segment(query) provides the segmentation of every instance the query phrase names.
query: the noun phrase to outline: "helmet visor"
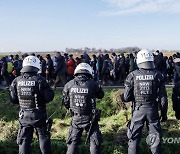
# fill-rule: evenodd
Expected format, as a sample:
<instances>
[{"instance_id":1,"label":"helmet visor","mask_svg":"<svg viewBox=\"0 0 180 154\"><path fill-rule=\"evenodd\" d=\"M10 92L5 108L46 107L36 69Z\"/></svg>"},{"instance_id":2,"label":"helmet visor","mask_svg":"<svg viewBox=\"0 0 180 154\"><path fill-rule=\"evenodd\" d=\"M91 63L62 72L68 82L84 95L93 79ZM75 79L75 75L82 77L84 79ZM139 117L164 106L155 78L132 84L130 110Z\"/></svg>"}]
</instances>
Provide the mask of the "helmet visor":
<instances>
[{"instance_id":1,"label":"helmet visor","mask_svg":"<svg viewBox=\"0 0 180 154\"><path fill-rule=\"evenodd\" d=\"M155 67L154 62L148 61L149 62L145 62L138 64L138 68L149 69L154 69Z\"/></svg>"},{"instance_id":2,"label":"helmet visor","mask_svg":"<svg viewBox=\"0 0 180 154\"><path fill-rule=\"evenodd\" d=\"M25 66L21 69L21 73L30 72L38 72L40 70L38 68L31 66Z\"/></svg>"}]
</instances>

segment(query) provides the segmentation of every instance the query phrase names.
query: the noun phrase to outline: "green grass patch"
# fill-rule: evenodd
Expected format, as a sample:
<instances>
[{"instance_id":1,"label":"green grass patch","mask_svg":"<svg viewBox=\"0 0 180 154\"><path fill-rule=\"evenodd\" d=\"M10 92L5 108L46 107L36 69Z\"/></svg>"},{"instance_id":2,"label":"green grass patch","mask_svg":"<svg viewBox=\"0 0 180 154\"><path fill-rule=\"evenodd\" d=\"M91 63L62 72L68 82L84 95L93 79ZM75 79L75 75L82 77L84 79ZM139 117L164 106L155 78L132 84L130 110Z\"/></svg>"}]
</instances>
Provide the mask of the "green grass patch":
<instances>
[{"instance_id":1,"label":"green grass patch","mask_svg":"<svg viewBox=\"0 0 180 154\"><path fill-rule=\"evenodd\" d=\"M127 111L122 109L119 103L119 94L123 90L105 90L105 97L101 100L97 100L97 107L102 110L101 122L99 122L101 131L103 135L102 154L127 154L127 144L128 140L126 134L127 130L126 126L127 118L130 119L131 117L130 113L131 113L130 105L126 105L129 107ZM9 100L8 91L4 90L5 91L0 91L0 96L1 100L0 105L0 153L5 154L11 154L18 153L18 147L16 143L16 139L18 128L18 114L19 106L11 104ZM47 109L48 115L52 114L56 111L53 117L53 124L51 132L51 138L53 154L65 154L67 149L65 141L66 141L71 119L65 108L61 104L62 99L61 90L56 90L54 99L51 103L47 104ZM163 137L180 137L180 122L175 119L174 112L172 109L172 100L171 102L172 89L167 89L169 106L168 111L168 116L169 120L165 123L162 124L163 133ZM173 144L163 143L163 154L180 153L180 144ZM147 130L145 129L143 130L142 139L140 145L140 149L142 154L146 154L151 153L147 145L145 140L147 135ZM79 154L89 154L89 145L84 145L85 139L85 134L83 134L82 143L79 148ZM39 154L39 148L36 136L32 143L32 154Z\"/></svg>"}]
</instances>

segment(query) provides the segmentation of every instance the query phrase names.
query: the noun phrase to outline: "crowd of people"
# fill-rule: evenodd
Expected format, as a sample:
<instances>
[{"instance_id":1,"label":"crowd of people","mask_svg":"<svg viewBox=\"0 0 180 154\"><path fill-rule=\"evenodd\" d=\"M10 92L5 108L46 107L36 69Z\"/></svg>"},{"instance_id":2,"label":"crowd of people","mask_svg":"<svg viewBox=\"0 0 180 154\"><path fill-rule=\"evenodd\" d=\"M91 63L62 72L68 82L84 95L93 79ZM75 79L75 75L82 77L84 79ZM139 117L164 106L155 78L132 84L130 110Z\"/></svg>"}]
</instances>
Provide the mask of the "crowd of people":
<instances>
[{"instance_id":1,"label":"crowd of people","mask_svg":"<svg viewBox=\"0 0 180 154\"><path fill-rule=\"evenodd\" d=\"M48 54L44 57L41 55L36 55L39 59L41 63L41 69L38 74L46 78L49 84L54 88L59 84L62 86L69 81L74 78L73 74L76 67L79 63L84 62L90 64L93 70L93 79L103 85L118 85L123 84L126 77L129 73L137 69L136 58L136 52L128 54L121 53L119 54L115 53L107 54L100 53L97 55L94 54L90 56L85 52L79 57L75 57L71 54L57 52L54 56ZM174 61L175 59L180 57L180 53L173 54L173 55L168 57L163 55L163 53L157 50L154 54L155 60L154 59L156 69L162 73L167 83L174 83L178 81L178 74L179 68ZM5 56L1 58L0 63L0 81L5 81L8 88L13 79L21 74L20 70L22 69L22 62L24 58L28 56L25 52L21 57L19 55L15 55ZM8 72L8 63L11 62L13 67L11 72ZM35 55L33 52L31 55Z\"/></svg>"}]
</instances>

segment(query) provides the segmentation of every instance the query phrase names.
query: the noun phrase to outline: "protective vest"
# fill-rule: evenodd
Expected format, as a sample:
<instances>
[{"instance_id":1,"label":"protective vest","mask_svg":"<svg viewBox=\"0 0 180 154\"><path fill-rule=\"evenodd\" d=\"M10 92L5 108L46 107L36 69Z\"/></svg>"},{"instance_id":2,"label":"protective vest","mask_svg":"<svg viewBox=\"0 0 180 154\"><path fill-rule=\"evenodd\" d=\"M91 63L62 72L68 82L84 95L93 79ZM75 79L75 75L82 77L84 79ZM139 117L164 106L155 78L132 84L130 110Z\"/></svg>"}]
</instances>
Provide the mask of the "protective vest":
<instances>
[{"instance_id":1,"label":"protective vest","mask_svg":"<svg viewBox=\"0 0 180 154\"><path fill-rule=\"evenodd\" d=\"M156 77L157 72L155 71L144 71L138 70L134 77L134 90L135 102L138 104L145 104L154 103L156 101L158 89L158 85Z\"/></svg>"},{"instance_id":2,"label":"protective vest","mask_svg":"<svg viewBox=\"0 0 180 154\"><path fill-rule=\"evenodd\" d=\"M81 115L88 115L92 113L92 109L94 105L92 102L93 102L92 97L93 99L93 90L92 86L93 84L91 80L86 81L80 84L74 80L74 84L70 87L69 91L70 101L70 109L75 113L77 113Z\"/></svg>"},{"instance_id":3,"label":"protective vest","mask_svg":"<svg viewBox=\"0 0 180 154\"><path fill-rule=\"evenodd\" d=\"M20 76L19 78L18 76L17 83L17 93L19 101L19 102L21 109L32 109L37 108L37 110L40 106L41 102L42 101L40 97L39 82L39 78L38 76L26 77Z\"/></svg>"}]
</instances>

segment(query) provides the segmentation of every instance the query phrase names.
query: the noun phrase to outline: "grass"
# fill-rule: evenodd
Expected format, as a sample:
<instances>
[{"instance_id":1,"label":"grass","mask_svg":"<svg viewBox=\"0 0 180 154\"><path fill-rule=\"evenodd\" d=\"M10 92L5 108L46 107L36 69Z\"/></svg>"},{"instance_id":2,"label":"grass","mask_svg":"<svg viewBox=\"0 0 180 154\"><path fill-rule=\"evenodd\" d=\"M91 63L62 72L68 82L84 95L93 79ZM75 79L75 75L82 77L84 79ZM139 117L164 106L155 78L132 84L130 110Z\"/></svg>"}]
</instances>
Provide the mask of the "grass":
<instances>
[{"instance_id":1,"label":"grass","mask_svg":"<svg viewBox=\"0 0 180 154\"><path fill-rule=\"evenodd\" d=\"M122 90L105 90L105 97L100 101L99 99L96 106L102 110L102 117L99 123L103 135L102 154L127 154L127 144L128 140L126 136L126 132L127 130L126 126L127 118L130 119L131 110L128 103L128 111L124 110L119 100L119 94L122 93ZM8 92L5 90L0 92L0 96L1 100L0 105L0 153L5 154L9 154L18 153L18 147L16 144L16 139L18 128L18 122L17 120L19 107L10 103L8 96ZM56 112L53 117L53 125L51 131L51 138L53 154L65 154L67 149L65 141L67 136L70 123L71 119L67 113L65 108L61 106L61 100L62 98L61 91L57 90L55 92L55 97L53 101L47 105L47 111L50 116L56 109ZM172 109L172 100L171 102L172 89L167 89L169 106L168 111L168 116L169 120L165 123L162 124L163 132L163 137L180 137L180 122L175 119L174 112ZM180 148L179 144L173 144L163 143L163 154L176 154L180 153ZM142 139L140 145L140 149L142 154L149 154L150 152L145 140L147 133L146 129L143 130ZM82 153L89 154L89 145L83 144L85 140L85 134L83 134L82 143L79 148L79 153L82 154ZM34 154L39 153L38 143L35 135L32 145L32 153Z\"/></svg>"}]
</instances>

